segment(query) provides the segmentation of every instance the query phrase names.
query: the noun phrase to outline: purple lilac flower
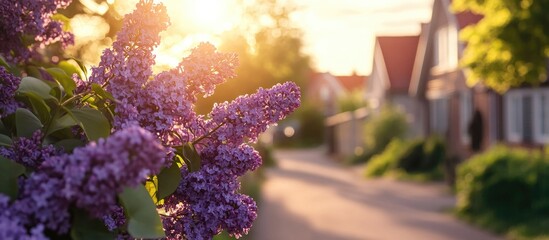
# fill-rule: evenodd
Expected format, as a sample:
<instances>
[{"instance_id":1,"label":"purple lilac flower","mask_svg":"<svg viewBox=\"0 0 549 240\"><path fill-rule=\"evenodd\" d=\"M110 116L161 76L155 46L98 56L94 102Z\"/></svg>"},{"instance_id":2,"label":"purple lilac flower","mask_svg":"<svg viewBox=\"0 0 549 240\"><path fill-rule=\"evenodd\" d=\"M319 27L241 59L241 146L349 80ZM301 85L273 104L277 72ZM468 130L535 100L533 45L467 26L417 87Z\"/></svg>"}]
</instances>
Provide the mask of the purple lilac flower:
<instances>
[{"instance_id":1,"label":"purple lilac flower","mask_svg":"<svg viewBox=\"0 0 549 240\"><path fill-rule=\"evenodd\" d=\"M200 93L204 95L204 97L210 96L214 92L215 86L230 78L235 77L235 69L238 64L237 54L221 53L217 52L214 46L208 43L201 43L195 48L194 48L189 56L183 59L179 66L179 68L186 80L187 88L187 95L193 97L193 104L196 100L196 95Z\"/></svg>"},{"instance_id":2,"label":"purple lilac flower","mask_svg":"<svg viewBox=\"0 0 549 240\"><path fill-rule=\"evenodd\" d=\"M28 138L22 137L14 139L12 147L9 148L5 147L0 147L0 155L13 160L18 163L30 168L35 169L40 166L43 161L48 158L55 155L60 155L61 151L57 150L53 145L42 145L42 139L43 135L41 131L37 131L33 133L32 137Z\"/></svg>"},{"instance_id":3,"label":"purple lilac flower","mask_svg":"<svg viewBox=\"0 0 549 240\"><path fill-rule=\"evenodd\" d=\"M21 81L21 79L15 76L10 73L2 66L0 66L0 119L16 111L18 104L15 98L15 93Z\"/></svg>"},{"instance_id":4,"label":"purple lilac flower","mask_svg":"<svg viewBox=\"0 0 549 240\"><path fill-rule=\"evenodd\" d=\"M62 233L66 233L70 227L70 215L68 207L73 206L87 210L90 215L97 218L111 217L112 222L106 221L112 228L120 223L120 208L117 204L116 197L126 186L135 186L142 183L148 175L157 173L164 164L165 151L154 135L141 128L132 127L117 132L108 138L89 143L87 146L75 149L73 153L69 155L54 156L46 159L37 171L21 183L21 194L14 204L14 208L18 215L22 216L24 225L33 226L41 223L48 229Z\"/></svg>"},{"instance_id":5,"label":"purple lilac flower","mask_svg":"<svg viewBox=\"0 0 549 240\"><path fill-rule=\"evenodd\" d=\"M100 139L96 142L92 142L85 147L75 149L72 154L66 156L61 164L55 161L43 163L46 167L50 167L56 172L60 172L65 178L64 185L60 190L65 198L74 200L77 207L85 209L94 216L100 218L116 210L116 194L122 192L124 187L137 185L143 182L147 176L157 173L165 164L165 150L154 135L139 127L131 127L119 131L106 139Z\"/></svg>"},{"instance_id":6,"label":"purple lilac flower","mask_svg":"<svg viewBox=\"0 0 549 240\"><path fill-rule=\"evenodd\" d=\"M248 171L256 169L262 162L258 152L244 142L250 140L255 140L260 133L266 129L268 125L280 120L299 106L300 93L298 87L292 83L286 83L266 90L261 88L256 94L239 97L231 103L225 103L215 106L210 114L211 120L203 120L196 131L205 128L212 132L212 137L204 139L198 146L202 163L202 167L199 171L190 173L185 167L181 169L183 180L173 195L165 200L164 208L169 215L162 218L169 239L210 239L224 229L233 236L239 237L247 233L256 217L257 208L255 202L247 196L238 193L240 186L237 178ZM218 130L212 131L219 126Z\"/></svg>"},{"instance_id":7,"label":"purple lilac flower","mask_svg":"<svg viewBox=\"0 0 549 240\"><path fill-rule=\"evenodd\" d=\"M0 194L0 209L3 209L0 212L0 239L9 239L32 240L43 240L48 239L44 236L43 231L44 227L41 225L34 226L30 231L30 232L26 229L18 215L14 214L10 205L9 204L9 197Z\"/></svg>"},{"instance_id":8,"label":"purple lilac flower","mask_svg":"<svg viewBox=\"0 0 549 240\"><path fill-rule=\"evenodd\" d=\"M16 63L21 61L28 60L37 49L49 44L56 42L60 42L65 46L74 42L74 38L71 33L63 31L61 22L53 20L52 16L57 13L57 9L66 7L70 4L71 0L21 0L17 1L9 0L0 0L0 22L3 22L0 26L0 40L3 44L0 47L0 53L10 61ZM24 40L26 36L32 36L35 43L29 43L29 40Z\"/></svg>"},{"instance_id":9,"label":"purple lilac flower","mask_svg":"<svg viewBox=\"0 0 549 240\"><path fill-rule=\"evenodd\" d=\"M114 208L113 206L113 211L104 216L103 217L102 219L109 231L113 231L118 228L122 227L126 222L126 218L125 216L123 207L119 206L115 206Z\"/></svg>"},{"instance_id":10,"label":"purple lilac flower","mask_svg":"<svg viewBox=\"0 0 549 240\"><path fill-rule=\"evenodd\" d=\"M216 125L225 124L213 134L219 141L238 145L248 138L251 142L256 140L260 133L264 132L270 124L273 124L282 119L287 115L295 110L300 104L300 93L299 88L294 82L289 82L282 84L278 84L269 89L260 88L255 94L249 95L241 96L234 100L230 103L226 102L215 105L210 115L212 119L212 124Z\"/></svg>"},{"instance_id":11,"label":"purple lilac flower","mask_svg":"<svg viewBox=\"0 0 549 240\"><path fill-rule=\"evenodd\" d=\"M116 117L114 124L116 129L137 123L138 113L136 109L136 105L140 101L147 101L140 98L143 90L143 85L148 81L152 74L152 66L155 62L155 57L152 51L160 42L160 38L159 33L167 28L168 24L168 19L164 5L153 4L152 1L142 1L138 2L134 12L125 16L121 30L117 35L117 40L113 43L113 47L104 51L100 63L98 67L93 68L90 80L92 82L102 84L108 81L107 90L112 93L113 97L119 101L115 109Z\"/></svg>"}]
</instances>

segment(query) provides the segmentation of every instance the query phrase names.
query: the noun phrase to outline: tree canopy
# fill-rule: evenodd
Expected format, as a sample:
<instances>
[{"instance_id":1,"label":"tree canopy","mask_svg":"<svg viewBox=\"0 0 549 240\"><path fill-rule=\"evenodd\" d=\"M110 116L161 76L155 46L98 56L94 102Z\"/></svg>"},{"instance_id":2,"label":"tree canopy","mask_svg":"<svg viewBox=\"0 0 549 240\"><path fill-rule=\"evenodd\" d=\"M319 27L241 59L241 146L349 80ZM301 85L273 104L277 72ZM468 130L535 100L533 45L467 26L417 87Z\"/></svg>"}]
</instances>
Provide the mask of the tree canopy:
<instances>
[{"instance_id":1,"label":"tree canopy","mask_svg":"<svg viewBox=\"0 0 549 240\"><path fill-rule=\"evenodd\" d=\"M485 16L478 24L465 28L461 33L461 37L467 44L461 64L471 70L468 81L469 84L474 84L480 81L497 91L502 92L511 87L527 84L537 85L547 80L547 69L549 53L549 13L549 0L510 0L506 1L496 0L454 0L451 7L457 12L468 11Z\"/></svg>"}]
</instances>

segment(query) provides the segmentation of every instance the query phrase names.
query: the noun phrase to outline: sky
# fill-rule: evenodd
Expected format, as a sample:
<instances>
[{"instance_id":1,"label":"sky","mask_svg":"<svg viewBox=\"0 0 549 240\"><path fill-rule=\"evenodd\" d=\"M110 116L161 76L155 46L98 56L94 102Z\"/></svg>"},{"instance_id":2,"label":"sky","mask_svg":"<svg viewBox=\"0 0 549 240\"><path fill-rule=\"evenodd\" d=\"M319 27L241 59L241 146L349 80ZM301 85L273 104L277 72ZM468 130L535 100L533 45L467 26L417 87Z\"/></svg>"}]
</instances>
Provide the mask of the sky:
<instances>
[{"instance_id":1,"label":"sky","mask_svg":"<svg viewBox=\"0 0 549 240\"><path fill-rule=\"evenodd\" d=\"M336 75L349 75L355 72L359 74L369 74L371 70L375 37L377 35L417 35L420 30L420 23L429 21L433 0L278 0L288 2L298 8L291 18L295 25L303 30L305 47L305 52L311 56L313 61L313 67L320 72L329 72ZM166 4L172 23L170 27L162 36L162 43L156 51L158 65L175 67L189 49L201 41L209 41L216 44L215 35L229 29L239 22L240 14L235 6L236 0L155 0ZM107 2L115 2L116 7L120 8L122 13L131 12L137 0L122 0L116 1L110 0ZM79 28L84 32L97 32L99 24L89 24L88 18ZM190 32L195 32L182 38L181 32ZM93 5L94 0L82 0Z\"/></svg>"},{"instance_id":2,"label":"sky","mask_svg":"<svg viewBox=\"0 0 549 240\"><path fill-rule=\"evenodd\" d=\"M337 75L349 75L355 71L359 74L369 74L371 70L375 35L415 35L419 34L421 22L429 22L433 0L306 0L293 0L300 9L296 14L295 21L304 31L305 35L306 51L313 57L315 66L319 71L328 72Z\"/></svg>"}]
</instances>

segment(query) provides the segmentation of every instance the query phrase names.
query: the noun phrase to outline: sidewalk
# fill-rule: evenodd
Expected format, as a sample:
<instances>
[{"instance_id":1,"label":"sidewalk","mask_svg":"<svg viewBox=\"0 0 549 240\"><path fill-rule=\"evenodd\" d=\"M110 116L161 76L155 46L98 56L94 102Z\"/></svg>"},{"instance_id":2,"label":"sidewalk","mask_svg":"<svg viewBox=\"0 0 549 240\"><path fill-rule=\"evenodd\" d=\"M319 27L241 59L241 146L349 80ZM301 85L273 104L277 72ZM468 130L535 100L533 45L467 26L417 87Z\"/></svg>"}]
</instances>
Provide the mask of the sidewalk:
<instances>
[{"instance_id":1,"label":"sidewalk","mask_svg":"<svg viewBox=\"0 0 549 240\"><path fill-rule=\"evenodd\" d=\"M322 149L312 150L284 150L275 152L279 167L268 170L267 175L268 179L263 187L262 198L259 208L259 216L252 233L253 240L295 240L370 239L479 239L486 240L499 238L458 221L445 211L454 206L456 200L448 192L444 184L419 184L380 179L376 180L366 180L350 168L346 168L335 163L323 155Z\"/></svg>"}]
</instances>

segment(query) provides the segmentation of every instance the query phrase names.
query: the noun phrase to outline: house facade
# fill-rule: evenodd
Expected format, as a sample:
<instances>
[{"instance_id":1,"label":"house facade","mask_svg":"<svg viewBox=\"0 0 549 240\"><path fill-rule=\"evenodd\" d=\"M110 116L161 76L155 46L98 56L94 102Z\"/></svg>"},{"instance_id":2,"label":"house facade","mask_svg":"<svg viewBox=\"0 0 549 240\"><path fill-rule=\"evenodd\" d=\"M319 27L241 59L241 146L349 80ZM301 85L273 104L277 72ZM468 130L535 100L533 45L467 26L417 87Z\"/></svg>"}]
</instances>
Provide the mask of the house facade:
<instances>
[{"instance_id":1,"label":"house facade","mask_svg":"<svg viewBox=\"0 0 549 240\"><path fill-rule=\"evenodd\" d=\"M366 91L365 97L370 107L374 113L378 111L386 104L391 104L404 112L410 125L415 126L410 129L409 136L413 137L420 134L425 130L422 128L423 116L416 114L421 107L414 97L409 95L409 91L416 54L418 48L419 36L377 36L375 42L373 66L371 74L365 87Z\"/></svg>"},{"instance_id":2,"label":"house facade","mask_svg":"<svg viewBox=\"0 0 549 240\"><path fill-rule=\"evenodd\" d=\"M549 89L545 83L540 87L524 87L514 88L501 95L491 90L480 83L472 87L466 85L467 69L460 68L458 63L466 46L464 42L459 41L458 32L464 28L481 20L481 16L468 12L454 13L449 10L451 0L434 0L432 16L429 24L424 25L418 46L418 51L410 87L410 94L416 97L424 109L417 114L424 114L424 135L437 134L446 139L450 156L456 156L463 159L475 152L484 150L499 142L514 146L538 147L549 143Z\"/></svg>"}]
</instances>

